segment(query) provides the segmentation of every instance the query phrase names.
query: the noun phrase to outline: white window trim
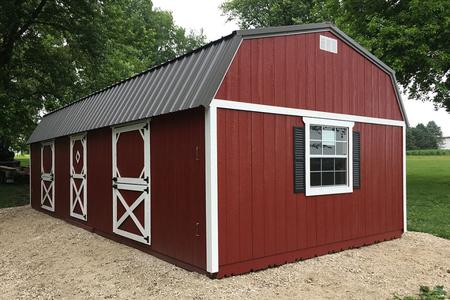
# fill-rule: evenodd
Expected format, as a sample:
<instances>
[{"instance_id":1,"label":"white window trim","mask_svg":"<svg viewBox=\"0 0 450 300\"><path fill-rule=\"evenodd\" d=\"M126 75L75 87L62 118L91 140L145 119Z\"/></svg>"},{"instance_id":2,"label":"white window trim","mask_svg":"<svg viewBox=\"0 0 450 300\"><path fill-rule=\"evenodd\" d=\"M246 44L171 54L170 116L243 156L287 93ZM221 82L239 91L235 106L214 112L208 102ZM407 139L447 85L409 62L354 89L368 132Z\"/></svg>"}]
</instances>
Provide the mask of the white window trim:
<instances>
[{"instance_id":1,"label":"white window trim","mask_svg":"<svg viewBox=\"0 0 450 300\"><path fill-rule=\"evenodd\" d=\"M353 154L352 135L354 122L325 119L304 117L303 121L305 125L305 195L310 196L334 194L351 193L353 192ZM310 182L310 146L309 148L310 140L310 125L317 125L339 127L346 127L348 130L348 157L347 178L348 182L347 185L319 187L311 187Z\"/></svg>"}]
</instances>

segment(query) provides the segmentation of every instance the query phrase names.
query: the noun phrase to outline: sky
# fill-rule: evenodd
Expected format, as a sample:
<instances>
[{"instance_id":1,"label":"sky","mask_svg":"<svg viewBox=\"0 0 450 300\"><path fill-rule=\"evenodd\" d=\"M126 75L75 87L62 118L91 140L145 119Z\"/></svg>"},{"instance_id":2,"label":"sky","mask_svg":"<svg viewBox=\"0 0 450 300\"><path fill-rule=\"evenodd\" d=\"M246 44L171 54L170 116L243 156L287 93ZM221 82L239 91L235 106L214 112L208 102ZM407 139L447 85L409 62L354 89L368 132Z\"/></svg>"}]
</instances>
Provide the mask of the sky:
<instances>
[{"instance_id":1,"label":"sky","mask_svg":"<svg viewBox=\"0 0 450 300\"><path fill-rule=\"evenodd\" d=\"M209 41L215 40L221 37L229 34L234 30L238 29L238 25L234 22L227 22L227 18L221 15L221 11L218 6L224 1L222 0L152 0L154 6L162 9L171 11L173 15L176 24L189 30L193 30L198 32L202 30ZM403 99L407 115L411 126L415 126L419 123L427 123L433 119L441 128L444 136L450 136L450 114L443 109L435 110L432 102L424 102L416 100L408 100L406 96L403 96Z\"/></svg>"}]
</instances>

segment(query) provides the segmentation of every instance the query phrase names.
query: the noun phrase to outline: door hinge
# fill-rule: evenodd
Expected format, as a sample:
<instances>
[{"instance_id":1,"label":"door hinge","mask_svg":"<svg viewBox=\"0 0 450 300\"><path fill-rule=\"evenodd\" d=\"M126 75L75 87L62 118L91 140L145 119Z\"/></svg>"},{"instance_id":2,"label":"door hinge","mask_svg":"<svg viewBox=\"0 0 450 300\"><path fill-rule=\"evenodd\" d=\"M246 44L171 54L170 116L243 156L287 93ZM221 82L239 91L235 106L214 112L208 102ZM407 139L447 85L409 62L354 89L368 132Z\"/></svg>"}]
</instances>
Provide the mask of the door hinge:
<instances>
[{"instance_id":1,"label":"door hinge","mask_svg":"<svg viewBox=\"0 0 450 300\"><path fill-rule=\"evenodd\" d=\"M149 193L149 188L147 187L143 190L147 193Z\"/></svg>"},{"instance_id":2,"label":"door hinge","mask_svg":"<svg viewBox=\"0 0 450 300\"><path fill-rule=\"evenodd\" d=\"M117 184L113 184L112 187L115 189L117 189Z\"/></svg>"},{"instance_id":3,"label":"door hinge","mask_svg":"<svg viewBox=\"0 0 450 300\"><path fill-rule=\"evenodd\" d=\"M147 236L143 238L145 239L143 240L146 240L147 243L149 243L149 236Z\"/></svg>"}]
</instances>

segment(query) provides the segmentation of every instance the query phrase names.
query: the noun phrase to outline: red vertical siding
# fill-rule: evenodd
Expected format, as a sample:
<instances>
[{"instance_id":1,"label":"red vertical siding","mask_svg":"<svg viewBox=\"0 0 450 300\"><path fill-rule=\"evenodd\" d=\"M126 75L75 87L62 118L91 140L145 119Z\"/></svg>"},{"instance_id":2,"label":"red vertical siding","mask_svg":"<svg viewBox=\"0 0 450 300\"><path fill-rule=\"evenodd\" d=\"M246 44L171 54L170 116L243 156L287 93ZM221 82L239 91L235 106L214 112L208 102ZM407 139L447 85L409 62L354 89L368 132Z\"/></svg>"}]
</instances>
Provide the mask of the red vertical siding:
<instances>
[{"instance_id":1,"label":"red vertical siding","mask_svg":"<svg viewBox=\"0 0 450 300\"><path fill-rule=\"evenodd\" d=\"M55 139L55 208L55 212L57 216L61 218L65 218L69 216L70 202L70 175L69 171L70 165L69 163L70 159L70 150L69 145L70 141L69 137L63 137Z\"/></svg>"},{"instance_id":2,"label":"red vertical siding","mask_svg":"<svg viewBox=\"0 0 450 300\"><path fill-rule=\"evenodd\" d=\"M105 128L87 132L87 204L88 218L87 223L96 230L107 233L112 233L112 132L111 128Z\"/></svg>"},{"instance_id":3,"label":"red vertical siding","mask_svg":"<svg viewBox=\"0 0 450 300\"><path fill-rule=\"evenodd\" d=\"M323 35L338 38L329 32L303 34L251 39L243 41L240 48L215 97L219 99L256 103L355 115L402 120L402 116L389 75L342 41L338 41L338 53L334 54L319 49L319 35Z\"/></svg>"},{"instance_id":4,"label":"red vertical siding","mask_svg":"<svg viewBox=\"0 0 450 300\"><path fill-rule=\"evenodd\" d=\"M155 117L151 122L151 151L152 211L152 248L156 251L163 253L181 261L187 262L200 268L205 268L206 262L205 197L204 174L204 109L194 109L187 111Z\"/></svg>"},{"instance_id":5,"label":"red vertical siding","mask_svg":"<svg viewBox=\"0 0 450 300\"><path fill-rule=\"evenodd\" d=\"M257 267L249 262L267 259L266 266L272 264L270 259L278 256L287 260L287 253L298 251L309 251L310 255L320 254L323 247L328 247L326 251L339 251L343 241L347 243L345 247L350 247L358 245L357 241L371 242L400 235L403 229L402 218L402 128L398 127L364 124L356 124L354 130L361 132L361 188L349 194L305 197L303 193L294 194L293 189L293 126L302 126L301 118L241 111L218 109L219 243L219 276L242 271L237 265L248 263L247 271ZM369 241L370 236L375 240Z\"/></svg>"},{"instance_id":6,"label":"red vertical siding","mask_svg":"<svg viewBox=\"0 0 450 300\"><path fill-rule=\"evenodd\" d=\"M40 143L35 143L30 145L31 157L31 184L30 188L31 196L31 206L35 209L39 209L41 204L40 203L40 187L41 165Z\"/></svg>"},{"instance_id":7,"label":"red vertical siding","mask_svg":"<svg viewBox=\"0 0 450 300\"><path fill-rule=\"evenodd\" d=\"M102 235L155 255L187 268L202 271L206 265L205 212L204 119L204 109L198 108L152 118L150 123L151 157L151 223L152 245L148 246L114 234L112 230L112 128L105 128L89 131L87 135L87 175L88 219L85 223L69 217L69 169L70 163L69 137L56 138L55 143L55 154L56 216L94 231ZM32 175L31 187L33 208L40 209L40 143L31 144L32 168ZM119 146L131 151L139 146L135 139ZM142 211L134 211L138 215L143 215Z\"/></svg>"}]
</instances>

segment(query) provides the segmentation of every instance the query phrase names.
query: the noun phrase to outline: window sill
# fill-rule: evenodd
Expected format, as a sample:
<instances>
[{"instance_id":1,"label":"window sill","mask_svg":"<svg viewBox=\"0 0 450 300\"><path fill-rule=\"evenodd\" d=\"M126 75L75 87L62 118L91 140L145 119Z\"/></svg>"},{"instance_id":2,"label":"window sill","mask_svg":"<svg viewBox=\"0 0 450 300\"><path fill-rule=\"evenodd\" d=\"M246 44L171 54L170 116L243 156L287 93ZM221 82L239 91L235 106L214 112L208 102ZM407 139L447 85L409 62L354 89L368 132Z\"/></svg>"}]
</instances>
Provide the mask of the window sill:
<instances>
[{"instance_id":1,"label":"window sill","mask_svg":"<svg viewBox=\"0 0 450 300\"><path fill-rule=\"evenodd\" d=\"M336 186L331 186L329 187L308 187L307 186L305 195L307 196L328 195L338 194L351 193L353 192L353 188L348 186L340 186L342 187Z\"/></svg>"}]
</instances>

